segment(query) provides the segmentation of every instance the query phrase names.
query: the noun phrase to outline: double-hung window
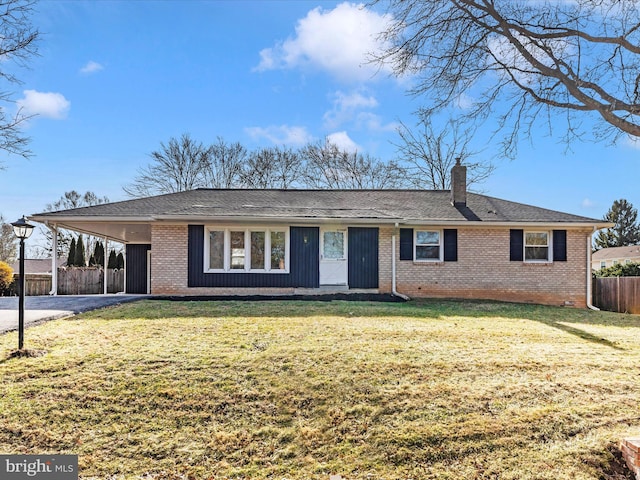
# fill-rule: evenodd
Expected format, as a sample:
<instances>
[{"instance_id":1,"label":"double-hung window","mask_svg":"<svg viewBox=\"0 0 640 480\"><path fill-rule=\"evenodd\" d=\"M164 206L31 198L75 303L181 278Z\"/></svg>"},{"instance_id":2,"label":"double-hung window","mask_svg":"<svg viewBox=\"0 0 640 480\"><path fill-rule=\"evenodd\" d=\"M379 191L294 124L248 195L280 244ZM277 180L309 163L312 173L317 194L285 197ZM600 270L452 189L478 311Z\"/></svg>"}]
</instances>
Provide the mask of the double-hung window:
<instances>
[{"instance_id":1,"label":"double-hung window","mask_svg":"<svg viewBox=\"0 0 640 480\"><path fill-rule=\"evenodd\" d=\"M415 261L442 261L442 255L441 232L438 230L419 230L415 229L414 250L414 257Z\"/></svg>"},{"instance_id":2,"label":"double-hung window","mask_svg":"<svg viewBox=\"0 0 640 480\"><path fill-rule=\"evenodd\" d=\"M205 272L246 272L287 273L289 269L289 228L277 227L231 227L227 228L219 227L210 227L205 229Z\"/></svg>"},{"instance_id":3,"label":"double-hung window","mask_svg":"<svg viewBox=\"0 0 640 480\"><path fill-rule=\"evenodd\" d=\"M524 257L525 261L534 262L547 262L551 260L550 251L550 234L546 231L524 231Z\"/></svg>"}]
</instances>

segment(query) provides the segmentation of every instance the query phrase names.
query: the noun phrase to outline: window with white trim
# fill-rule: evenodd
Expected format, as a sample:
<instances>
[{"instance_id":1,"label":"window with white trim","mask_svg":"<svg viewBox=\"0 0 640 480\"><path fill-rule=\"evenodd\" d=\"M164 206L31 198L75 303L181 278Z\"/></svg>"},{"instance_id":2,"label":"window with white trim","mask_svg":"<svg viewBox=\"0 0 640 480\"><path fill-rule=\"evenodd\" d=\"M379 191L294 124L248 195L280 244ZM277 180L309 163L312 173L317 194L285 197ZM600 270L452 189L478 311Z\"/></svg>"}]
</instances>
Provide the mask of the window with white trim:
<instances>
[{"instance_id":1,"label":"window with white trim","mask_svg":"<svg viewBox=\"0 0 640 480\"><path fill-rule=\"evenodd\" d=\"M440 230L420 230L416 229L414 235L414 261L442 261L442 245L441 241L442 237Z\"/></svg>"},{"instance_id":2,"label":"window with white trim","mask_svg":"<svg viewBox=\"0 0 640 480\"><path fill-rule=\"evenodd\" d=\"M204 272L239 272L262 273L289 273L289 229L281 227L206 227L205 232L205 239Z\"/></svg>"},{"instance_id":3,"label":"window with white trim","mask_svg":"<svg viewBox=\"0 0 640 480\"><path fill-rule=\"evenodd\" d=\"M550 234L548 231L524 231L524 260L527 262L547 262L551 261Z\"/></svg>"}]
</instances>

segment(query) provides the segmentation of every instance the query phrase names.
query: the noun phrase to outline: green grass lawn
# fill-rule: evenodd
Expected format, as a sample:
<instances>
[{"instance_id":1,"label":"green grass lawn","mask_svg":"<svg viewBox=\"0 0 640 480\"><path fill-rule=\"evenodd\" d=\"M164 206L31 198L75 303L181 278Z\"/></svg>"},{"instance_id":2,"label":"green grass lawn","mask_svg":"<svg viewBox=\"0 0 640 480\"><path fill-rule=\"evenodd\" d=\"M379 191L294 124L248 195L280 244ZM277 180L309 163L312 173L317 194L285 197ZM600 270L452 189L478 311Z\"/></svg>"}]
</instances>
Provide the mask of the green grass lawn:
<instances>
[{"instance_id":1,"label":"green grass lawn","mask_svg":"<svg viewBox=\"0 0 640 480\"><path fill-rule=\"evenodd\" d=\"M428 301L391 304L352 302L176 302L148 300L97 311L27 329L25 346L42 354L34 357L11 357L18 338L15 332L0 337L0 453L32 454L57 453L78 454L81 478L204 479L329 479L330 474L350 479L616 479L614 450L622 437L640 435L640 317L593 311L484 302Z\"/></svg>"}]
</instances>

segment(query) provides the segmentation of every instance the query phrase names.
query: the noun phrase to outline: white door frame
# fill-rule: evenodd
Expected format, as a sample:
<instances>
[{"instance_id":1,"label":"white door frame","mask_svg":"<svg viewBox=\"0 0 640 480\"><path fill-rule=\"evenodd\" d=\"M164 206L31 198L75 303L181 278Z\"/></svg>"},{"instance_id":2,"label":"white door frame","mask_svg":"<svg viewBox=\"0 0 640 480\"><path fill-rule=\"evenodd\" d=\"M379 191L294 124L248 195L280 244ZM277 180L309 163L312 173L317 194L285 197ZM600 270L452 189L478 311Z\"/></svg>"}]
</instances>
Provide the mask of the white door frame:
<instances>
[{"instance_id":1,"label":"white door frame","mask_svg":"<svg viewBox=\"0 0 640 480\"><path fill-rule=\"evenodd\" d=\"M337 226L324 226L320 228L320 285L342 285L346 286L348 283L348 231L347 227ZM343 251L340 259L337 254L334 250L332 258L326 258L325 251L325 232L338 232L342 233L343 243Z\"/></svg>"}]
</instances>

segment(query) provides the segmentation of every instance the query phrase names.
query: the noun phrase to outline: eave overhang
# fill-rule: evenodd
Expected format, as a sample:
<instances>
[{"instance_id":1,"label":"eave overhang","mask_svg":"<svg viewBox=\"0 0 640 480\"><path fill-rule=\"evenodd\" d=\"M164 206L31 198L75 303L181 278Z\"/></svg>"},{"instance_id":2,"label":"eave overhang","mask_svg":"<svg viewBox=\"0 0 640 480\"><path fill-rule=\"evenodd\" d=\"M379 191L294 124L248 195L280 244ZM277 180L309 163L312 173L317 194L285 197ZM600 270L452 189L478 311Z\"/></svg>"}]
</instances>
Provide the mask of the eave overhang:
<instances>
[{"instance_id":1,"label":"eave overhang","mask_svg":"<svg viewBox=\"0 0 640 480\"><path fill-rule=\"evenodd\" d=\"M458 219L416 219L387 216L356 217L334 216L306 216L204 215L187 216L174 214L130 216L78 216L48 214L28 216L29 220L57 228L62 228L123 243L151 243L151 224L211 224L215 223L231 225L236 224L253 224L257 225L274 224L305 225L319 224L324 225L369 225L418 227L499 228L585 229L594 230L614 227L613 223L608 222L568 221L562 222L540 221L474 220Z\"/></svg>"}]
</instances>

